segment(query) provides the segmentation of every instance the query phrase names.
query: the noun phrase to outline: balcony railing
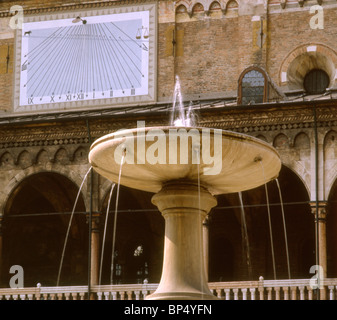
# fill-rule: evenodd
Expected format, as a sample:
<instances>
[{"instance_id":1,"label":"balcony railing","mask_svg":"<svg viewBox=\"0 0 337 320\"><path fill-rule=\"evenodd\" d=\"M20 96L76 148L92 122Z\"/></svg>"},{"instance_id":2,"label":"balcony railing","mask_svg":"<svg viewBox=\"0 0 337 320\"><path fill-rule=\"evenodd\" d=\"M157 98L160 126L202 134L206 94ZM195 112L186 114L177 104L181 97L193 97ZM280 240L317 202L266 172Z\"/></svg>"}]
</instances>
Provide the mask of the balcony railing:
<instances>
[{"instance_id":1,"label":"balcony railing","mask_svg":"<svg viewBox=\"0 0 337 320\"><path fill-rule=\"evenodd\" d=\"M321 289L317 290L315 284L311 279L281 280L264 280L261 276L258 281L218 282L210 282L209 286L214 295L223 300L314 300L318 299L329 300L336 300L337 288L337 278L320 280ZM76 286L44 287L39 285L35 287L13 289L9 288L0 289L0 300L84 300L88 299L101 300L142 300L157 289L158 284L146 284L104 285L99 286L95 285L90 287L90 298L88 294L88 286Z\"/></svg>"}]
</instances>

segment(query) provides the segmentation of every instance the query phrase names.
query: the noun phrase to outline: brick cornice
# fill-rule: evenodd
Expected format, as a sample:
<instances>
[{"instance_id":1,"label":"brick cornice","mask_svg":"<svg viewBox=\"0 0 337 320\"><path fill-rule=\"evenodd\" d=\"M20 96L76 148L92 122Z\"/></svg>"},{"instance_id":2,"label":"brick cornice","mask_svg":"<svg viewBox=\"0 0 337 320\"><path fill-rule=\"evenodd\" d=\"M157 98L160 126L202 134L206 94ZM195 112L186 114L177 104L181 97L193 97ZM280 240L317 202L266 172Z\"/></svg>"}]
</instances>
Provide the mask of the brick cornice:
<instances>
[{"instance_id":1,"label":"brick cornice","mask_svg":"<svg viewBox=\"0 0 337 320\"><path fill-rule=\"evenodd\" d=\"M134 5L155 2L152 0L117 0L113 1L91 1L79 3L72 3L55 6L55 5L39 7L32 7L34 6L29 7L23 5L24 14L28 15L35 14L41 14L57 12L76 10L89 9L101 8L114 6L129 5ZM9 11L10 5L9 3L8 9L4 11L0 11L0 17L9 17L13 15Z\"/></svg>"}]
</instances>

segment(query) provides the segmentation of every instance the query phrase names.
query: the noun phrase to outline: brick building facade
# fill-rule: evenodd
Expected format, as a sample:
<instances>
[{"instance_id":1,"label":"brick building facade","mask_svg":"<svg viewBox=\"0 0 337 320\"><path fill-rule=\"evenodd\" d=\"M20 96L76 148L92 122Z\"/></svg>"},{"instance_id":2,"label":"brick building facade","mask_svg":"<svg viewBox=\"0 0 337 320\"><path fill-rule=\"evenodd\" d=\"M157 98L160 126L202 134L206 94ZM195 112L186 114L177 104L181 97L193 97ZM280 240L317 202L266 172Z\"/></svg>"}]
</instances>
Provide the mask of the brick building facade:
<instances>
[{"instance_id":1,"label":"brick building facade","mask_svg":"<svg viewBox=\"0 0 337 320\"><path fill-rule=\"evenodd\" d=\"M247 134L265 140L278 149L283 165L278 181L281 187L287 231L291 278L311 278L310 267L316 264L323 266L325 276L336 277L337 271L336 231L337 225L337 176L336 145L337 123L336 88L337 48L335 43L337 4L335 0L313 1L204 0L156 1L139 0L119 1L26 1L2 1L0 5L0 232L0 284L8 287L10 265L22 265L25 271L25 285L34 286L38 282L48 285L55 285L62 247L75 198L89 167L87 156L92 142L105 134L124 128L135 128L138 120L146 121L146 126L167 125L170 114L176 77L180 79L185 106L192 105L198 117L198 126L225 129ZM100 103L96 101L79 107L60 103L57 108L37 105L35 109L22 112L14 108L19 94L17 85L18 33L9 25L16 13L9 10L14 5L22 6L24 16L40 21L54 15L61 19L65 16L75 18L85 12L120 10L150 5L154 7L153 28L150 32L153 41L150 76L154 79L154 95L152 101ZM271 245L267 213L268 209L265 186L243 193L249 240L251 266L247 266L247 249L242 239L241 209L238 194L218 196L218 206L212 210L205 226L208 230L209 281L257 279L261 275L268 279L274 279L271 246L275 250L276 278L288 278L288 274L280 198L277 182L268 183L268 200L272 217L273 245ZM161 273L164 227L163 219L151 202L151 194L121 187L117 234L116 281L132 284L148 278L150 282L158 282ZM86 284L88 280L97 283L105 219L111 183L94 172L85 180L73 221L60 283L70 285ZM103 267L103 283L108 283L112 245L107 242ZM112 239L112 220L108 226L107 239ZM140 245L143 249L142 255L133 254Z\"/></svg>"}]
</instances>

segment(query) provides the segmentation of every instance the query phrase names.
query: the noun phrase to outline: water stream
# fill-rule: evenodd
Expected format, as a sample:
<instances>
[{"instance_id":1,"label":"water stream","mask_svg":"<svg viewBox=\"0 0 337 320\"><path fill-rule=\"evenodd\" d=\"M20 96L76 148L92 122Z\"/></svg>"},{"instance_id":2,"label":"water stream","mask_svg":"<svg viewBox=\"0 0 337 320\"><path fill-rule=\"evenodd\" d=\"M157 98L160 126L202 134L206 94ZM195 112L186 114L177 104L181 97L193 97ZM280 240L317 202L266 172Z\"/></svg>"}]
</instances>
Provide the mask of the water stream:
<instances>
[{"instance_id":1,"label":"water stream","mask_svg":"<svg viewBox=\"0 0 337 320\"><path fill-rule=\"evenodd\" d=\"M111 201L113 192L114 189L116 184L114 183L113 182L110 192L108 202L106 213L104 228L103 238L102 242L101 257L100 265L99 280L99 285L101 285L102 270L104 253L104 249L106 236L106 232L108 219L109 214L110 206Z\"/></svg>"},{"instance_id":2,"label":"water stream","mask_svg":"<svg viewBox=\"0 0 337 320\"><path fill-rule=\"evenodd\" d=\"M85 181L88 175L92 168L92 166L91 166L85 175L83 179L75 200L74 204L70 218L68 225L68 228L66 234L63 250L62 252L60 264L58 274L56 286L59 286L59 282L62 269L65 252L68 240L70 230L74 214L75 210L78 200L80 194Z\"/></svg>"},{"instance_id":3,"label":"water stream","mask_svg":"<svg viewBox=\"0 0 337 320\"><path fill-rule=\"evenodd\" d=\"M268 192L267 182L266 182L263 164L262 162L262 158L257 161L260 163L262 170L262 172L265 183L264 182L266 197L267 208L268 218L269 228L271 248L272 260L273 268L274 280L276 280L276 272L275 257L274 253L273 236L271 220L270 207Z\"/></svg>"},{"instance_id":4,"label":"water stream","mask_svg":"<svg viewBox=\"0 0 337 320\"><path fill-rule=\"evenodd\" d=\"M179 76L176 76L176 80L174 90L173 102L172 106L170 124L172 126L186 126L186 124L184 106L182 98L180 82Z\"/></svg>"},{"instance_id":5,"label":"water stream","mask_svg":"<svg viewBox=\"0 0 337 320\"><path fill-rule=\"evenodd\" d=\"M120 186L120 182L121 178L122 170L123 165L126 154L126 150L124 149L121 160L119 172L118 182L117 187L116 202L115 206L114 223L113 231L112 248L111 267L110 282L111 286L113 284L114 266L115 251L116 235L117 216L118 210L118 205Z\"/></svg>"},{"instance_id":6,"label":"water stream","mask_svg":"<svg viewBox=\"0 0 337 320\"><path fill-rule=\"evenodd\" d=\"M288 278L291 279L290 264L289 256L288 243L287 236L286 223L285 218L283 201L281 191L280 185L278 179L275 179L278 188L279 194L281 207L283 224L285 241L286 254L287 260Z\"/></svg>"},{"instance_id":7,"label":"water stream","mask_svg":"<svg viewBox=\"0 0 337 320\"><path fill-rule=\"evenodd\" d=\"M242 192L238 192L239 196L241 210L241 214L242 232L242 236L244 244L246 259L248 270L249 279L251 280L252 278L252 267L251 260L250 247L246 220L245 213L242 196Z\"/></svg>"}]
</instances>

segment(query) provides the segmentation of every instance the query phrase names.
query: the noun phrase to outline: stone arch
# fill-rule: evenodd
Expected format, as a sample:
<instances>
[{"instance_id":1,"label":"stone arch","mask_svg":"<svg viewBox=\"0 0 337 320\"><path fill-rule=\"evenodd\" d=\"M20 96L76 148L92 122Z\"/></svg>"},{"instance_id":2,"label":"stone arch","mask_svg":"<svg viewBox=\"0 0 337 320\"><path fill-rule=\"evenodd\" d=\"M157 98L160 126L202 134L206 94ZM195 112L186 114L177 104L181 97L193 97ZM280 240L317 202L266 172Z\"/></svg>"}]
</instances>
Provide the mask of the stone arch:
<instances>
[{"instance_id":1,"label":"stone arch","mask_svg":"<svg viewBox=\"0 0 337 320\"><path fill-rule=\"evenodd\" d=\"M305 133L304 132L300 132L295 136L293 145L298 155L298 160L302 161L303 160L308 160L308 158L310 162L310 140L309 136Z\"/></svg>"},{"instance_id":2,"label":"stone arch","mask_svg":"<svg viewBox=\"0 0 337 320\"><path fill-rule=\"evenodd\" d=\"M246 102L244 102L245 95L244 94L244 86L243 81L246 76L250 73L254 72L256 76L260 76L262 78L258 81L260 81L263 79L263 88L261 89L261 93L258 95L261 101L255 101L252 103L261 103L266 101L267 99L267 95L269 79L265 71L261 68L257 66L253 65L247 68L243 71L239 77L238 82L238 104L249 104ZM261 88L262 86L257 86Z\"/></svg>"},{"instance_id":3,"label":"stone arch","mask_svg":"<svg viewBox=\"0 0 337 320\"><path fill-rule=\"evenodd\" d=\"M294 139L294 147L297 148L310 148L310 140L309 136L305 133L303 132L301 132L297 134Z\"/></svg>"},{"instance_id":4,"label":"stone arch","mask_svg":"<svg viewBox=\"0 0 337 320\"><path fill-rule=\"evenodd\" d=\"M50 160L50 158L48 152L44 149L40 150L37 154L35 159L35 163L40 164L45 164L49 162Z\"/></svg>"},{"instance_id":5,"label":"stone arch","mask_svg":"<svg viewBox=\"0 0 337 320\"><path fill-rule=\"evenodd\" d=\"M276 148L284 149L289 147L289 139L285 134L281 133L280 133L274 138L273 142L273 146Z\"/></svg>"},{"instance_id":6,"label":"stone arch","mask_svg":"<svg viewBox=\"0 0 337 320\"><path fill-rule=\"evenodd\" d=\"M188 13L187 7L186 4L182 3L180 2L182 1L180 1L177 6L175 10L176 15L177 14L181 14Z\"/></svg>"},{"instance_id":7,"label":"stone arch","mask_svg":"<svg viewBox=\"0 0 337 320\"><path fill-rule=\"evenodd\" d=\"M25 273L25 285L32 286L39 282L45 285L55 285L57 273L61 255L61 250L65 240L65 234L70 221L70 215L63 213L72 211L78 190L77 185L67 177L57 172L47 171L41 171L26 176L19 181L11 191L4 206L4 229L3 236L4 242L2 262L6 269L15 262L24 267ZM84 195L78 199L76 208L81 214L74 215L70 229L68 249L65 256L64 268L66 272L60 280L84 285L88 275L84 270L77 272L80 267L87 262L86 244L88 232L86 223Z\"/></svg>"},{"instance_id":8,"label":"stone arch","mask_svg":"<svg viewBox=\"0 0 337 320\"><path fill-rule=\"evenodd\" d=\"M175 12L176 14L183 13L188 13L190 16L192 13L192 2L184 0L180 0L176 3Z\"/></svg>"},{"instance_id":9,"label":"stone arch","mask_svg":"<svg viewBox=\"0 0 337 320\"><path fill-rule=\"evenodd\" d=\"M234 269L237 273L230 281L246 279L246 280L255 279L262 275L266 279L273 277L272 259L267 208L270 203L271 223L273 233L277 279L288 278L282 214L279 192L277 182L274 180L267 183L267 188L263 185L257 188L242 192L242 196L246 221L246 226L248 234L252 272L251 278L245 278L248 276L246 262L247 258L244 254L244 239L242 230L240 226L240 217L235 219L235 210L240 210L240 204L238 200L238 196L234 194L220 196L227 201L218 202L218 206L213 208L210 218L210 238L215 228L220 228L223 235L230 238L234 246ZM310 266L312 256L306 252L304 265L294 262L298 257L298 253L301 249L299 243L300 239L314 239L314 224L309 205L310 195L305 184L294 170L283 164L278 179L280 185L288 237L288 242L292 277L304 277L308 271L307 267ZM235 203L228 200L233 196L237 199ZM225 222L220 226L220 218ZM266 197L267 191L269 196L269 203ZM212 221L213 217L218 219ZM218 278L212 281L219 281Z\"/></svg>"},{"instance_id":10,"label":"stone arch","mask_svg":"<svg viewBox=\"0 0 337 320\"><path fill-rule=\"evenodd\" d=\"M106 178L104 182L100 184L100 192L99 207L101 211L105 204L106 199L110 198L109 197L110 192L111 188L114 183L107 179ZM117 185L116 184L114 191L115 193L117 186Z\"/></svg>"},{"instance_id":11,"label":"stone arch","mask_svg":"<svg viewBox=\"0 0 337 320\"><path fill-rule=\"evenodd\" d=\"M87 154L88 154L86 150L83 146L81 146L77 148L73 154L72 159L74 160L72 161L79 162L88 161Z\"/></svg>"},{"instance_id":12,"label":"stone arch","mask_svg":"<svg viewBox=\"0 0 337 320\"><path fill-rule=\"evenodd\" d=\"M30 154L27 150L22 150L18 156L17 161L18 165L22 166L23 167L27 167L31 165L32 163L31 155Z\"/></svg>"},{"instance_id":13,"label":"stone arch","mask_svg":"<svg viewBox=\"0 0 337 320\"><path fill-rule=\"evenodd\" d=\"M212 1L209 5L208 9L209 11L210 12L215 11L219 11L220 9L220 12L222 8L221 7L221 3L220 5L219 1Z\"/></svg>"},{"instance_id":14,"label":"stone arch","mask_svg":"<svg viewBox=\"0 0 337 320\"><path fill-rule=\"evenodd\" d=\"M230 0L226 2L225 13L226 17L229 18L238 17L238 11L239 5L237 1L235 0Z\"/></svg>"},{"instance_id":15,"label":"stone arch","mask_svg":"<svg viewBox=\"0 0 337 320\"><path fill-rule=\"evenodd\" d=\"M65 148L61 147L55 153L53 161L57 163L64 164L68 163L69 161L69 156L67 150Z\"/></svg>"},{"instance_id":16,"label":"stone arch","mask_svg":"<svg viewBox=\"0 0 337 320\"><path fill-rule=\"evenodd\" d=\"M4 208L13 190L26 178L37 173L52 172L60 174L64 176L74 183L79 189L86 173L87 172L82 172L82 174L73 170L71 170L65 166L55 164L51 167L45 168L41 166L31 166L22 170L18 173L9 178L7 183L0 193L0 213L4 213ZM84 183L81 192L85 203L86 211L88 211L89 205L90 200L85 197L87 193L87 184Z\"/></svg>"},{"instance_id":17,"label":"stone arch","mask_svg":"<svg viewBox=\"0 0 337 320\"><path fill-rule=\"evenodd\" d=\"M320 69L324 71L328 74L330 81L330 86L334 86L336 82L337 53L325 44L313 43L302 45L293 50L286 56L281 65L279 72L279 86L287 86L289 90L296 90L303 89L303 81L306 74L313 69Z\"/></svg>"},{"instance_id":18,"label":"stone arch","mask_svg":"<svg viewBox=\"0 0 337 320\"><path fill-rule=\"evenodd\" d=\"M324 138L323 143L324 168L325 184L325 194L328 195L330 194L332 189L336 182L337 176L337 165L336 161L337 153L337 133L335 130L331 130L327 132Z\"/></svg>"},{"instance_id":19,"label":"stone arch","mask_svg":"<svg viewBox=\"0 0 337 320\"><path fill-rule=\"evenodd\" d=\"M329 187L327 190L327 206L326 227L327 249L328 260L327 271L327 277L334 278L337 276L337 250L336 246L337 236L337 174L336 165L334 169L333 175L333 179L329 179Z\"/></svg>"},{"instance_id":20,"label":"stone arch","mask_svg":"<svg viewBox=\"0 0 337 320\"><path fill-rule=\"evenodd\" d=\"M302 183L305 187L309 198L311 193L310 188L311 179L310 172L308 172L306 168L298 161L292 161L290 162L286 161L282 161L282 165L283 165L293 172Z\"/></svg>"},{"instance_id":21,"label":"stone arch","mask_svg":"<svg viewBox=\"0 0 337 320\"><path fill-rule=\"evenodd\" d=\"M192 14L194 15L199 14L203 14L205 10L204 4L201 2L197 2L193 5L192 10Z\"/></svg>"},{"instance_id":22,"label":"stone arch","mask_svg":"<svg viewBox=\"0 0 337 320\"><path fill-rule=\"evenodd\" d=\"M14 165L14 158L12 154L9 152L7 151L3 153L0 158L0 166L10 166Z\"/></svg>"},{"instance_id":23,"label":"stone arch","mask_svg":"<svg viewBox=\"0 0 337 320\"><path fill-rule=\"evenodd\" d=\"M325 135L324 140L323 147L324 145L324 158L325 160L329 160L336 159L337 155L337 131L333 130L331 130Z\"/></svg>"}]
</instances>

